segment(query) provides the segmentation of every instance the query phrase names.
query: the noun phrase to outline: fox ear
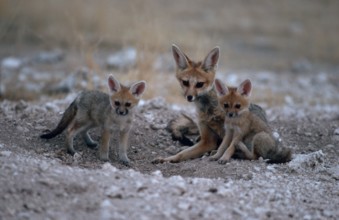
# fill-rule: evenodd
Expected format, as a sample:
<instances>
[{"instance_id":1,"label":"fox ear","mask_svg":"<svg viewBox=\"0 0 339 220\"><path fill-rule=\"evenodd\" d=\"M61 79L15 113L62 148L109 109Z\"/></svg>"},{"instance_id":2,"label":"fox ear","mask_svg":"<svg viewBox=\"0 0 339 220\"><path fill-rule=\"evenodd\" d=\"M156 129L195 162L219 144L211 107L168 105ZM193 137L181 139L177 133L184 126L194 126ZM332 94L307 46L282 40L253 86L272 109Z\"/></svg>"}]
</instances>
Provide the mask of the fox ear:
<instances>
[{"instance_id":1,"label":"fox ear","mask_svg":"<svg viewBox=\"0 0 339 220\"><path fill-rule=\"evenodd\" d=\"M238 86L237 91L238 92L243 96L250 96L252 88L251 81L248 79L247 79L244 81Z\"/></svg>"},{"instance_id":2,"label":"fox ear","mask_svg":"<svg viewBox=\"0 0 339 220\"><path fill-rule=\"evenodd\" d=\"M227 87L218 79L215 79L215 87L217 92L219 96L223 96L227 94L229 91Z\"/></svg>"},{"instance_id":3,"label":"fox ear","mask_svg":"<svg viewBox=\"0 0 339 220\"><path fill-rule=\"evenodd\" d=\"M110 92L114 92L113 93L120 91L121 87L119 81L112 76L114 75L109 75L108 80L108 86L110 90Z\"/></svg>"},{"instance_id":4,"label":"fox ear","mask_svg":"<svg viewBox=\"0 0 339 220\"><path fill-rule=\"evenodd\" d=\"M188 63L187 56L174 44L172 44L172 50L173 56L178 68L182 69L186 69L188 67Z\"/></svg>"},{"instance_id":5,"label":"fox ear","mask_svg":"<svg viewBox=\"0 0 339 220\"><path fill-rule=\"evenodd\" d=\"M132 86L131 84L130 90L133 96L136 96L134 97L139 98L144 92L146 88L146 83L145 81L141 81L136 83L135 82Z\"/></svg>"},{"instance_id":6,"label":"fox ear","mask_svg":"<svg viewBox=\"0 0 339 220\"><path fill-rule=\"evenodd\" d=\"M220 51L219 47L216 47L210 51L204 60L202 65L203 69L207 71L215 69L217 66L219 58L219 51Z\"/></svg>"}]
</instances>

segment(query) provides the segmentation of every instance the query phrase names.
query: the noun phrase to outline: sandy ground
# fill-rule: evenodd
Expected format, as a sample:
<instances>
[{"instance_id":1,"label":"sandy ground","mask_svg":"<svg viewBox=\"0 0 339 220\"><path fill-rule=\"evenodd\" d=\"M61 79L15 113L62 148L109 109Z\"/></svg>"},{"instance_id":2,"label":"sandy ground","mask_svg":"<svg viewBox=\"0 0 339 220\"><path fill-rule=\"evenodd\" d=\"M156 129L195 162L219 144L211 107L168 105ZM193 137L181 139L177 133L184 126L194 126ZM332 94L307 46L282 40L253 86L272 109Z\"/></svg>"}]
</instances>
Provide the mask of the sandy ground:
<instances>
[{"instance_id":1,"label":"sandy ground","mask_svg":"<svg viewBox=\"0 0 339 220\"><path fill-rule=\"evenodd\" d=\"M172 140L171 136L164 128L171 119L178 116L181 111L192 112L192 107L183 107L178 110L178 106L166 104L163 98L156 98L142 103L138 110L131 135L128 154L133 163L131 167L127 167L117 162L114 148L116 137L112 138L109 163L102 163L97 156L97 150L87 148L80 138L75 141L77 153L73 157L67 154L64 145L64 134L48 141L39 139L38 135L45 130L53 127L60 118L60 114L76 94L70 94L65 98L57 100L48 99L44 101L26 102L22 101L14 102L4 100L0 104L0 219L157 219L161 218L174 219L338 219L339 189L339 167L338 163L339 123L338 107L327 109L302 108L286 110L286 108L269 108L267 112L275 130L279 135L284 145L290 147L294 153L294 159L287 164L269 165L261 160L255 161L233 160L224 166L210 161L205 157L176 164L152 164L151 160L158 156L166 156L184 147ZM99 139L99 131L93 130L93 139Z\"/></svg>"}]
</instances>

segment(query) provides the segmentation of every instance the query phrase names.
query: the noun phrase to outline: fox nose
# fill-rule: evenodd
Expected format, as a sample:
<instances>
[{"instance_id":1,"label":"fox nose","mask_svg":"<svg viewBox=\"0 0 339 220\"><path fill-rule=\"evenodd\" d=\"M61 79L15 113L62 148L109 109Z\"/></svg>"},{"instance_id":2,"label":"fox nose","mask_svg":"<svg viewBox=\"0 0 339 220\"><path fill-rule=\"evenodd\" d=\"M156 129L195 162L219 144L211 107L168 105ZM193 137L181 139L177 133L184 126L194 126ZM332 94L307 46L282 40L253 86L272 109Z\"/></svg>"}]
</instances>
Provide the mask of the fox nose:
<instances>
[{"instance_id":1,"label":"fox nose","mask_svg":"<svg viewBox=\"0 0 339 220\"><path fill-rule=\"evenodd\" d=\"M191 102L193 101L193 96L192 95L188 95L187 98L188 101Z\"/></svg>"},{"instance_id":2,"label":"fox nose","mask_svg":"<svg viewBox=\"0 0 339 220\"><path fill-rule=\"evenodd\" d=\"M128 110L127 109L123 110L121 110L118 108L117 107L116 112L117 114L123 116L128 114Z\"/></svg>"},{"instance_id":3,"label":"fox nose","mask_svg":"<svg viewBox=\"0 0 339 220\"><path fill-rule=\"evenodd\" d=\"M235 115L235 113L231 112L229 114L228 112L228 117L231 118L233 118Z\"/></svg>"}]
</instances>

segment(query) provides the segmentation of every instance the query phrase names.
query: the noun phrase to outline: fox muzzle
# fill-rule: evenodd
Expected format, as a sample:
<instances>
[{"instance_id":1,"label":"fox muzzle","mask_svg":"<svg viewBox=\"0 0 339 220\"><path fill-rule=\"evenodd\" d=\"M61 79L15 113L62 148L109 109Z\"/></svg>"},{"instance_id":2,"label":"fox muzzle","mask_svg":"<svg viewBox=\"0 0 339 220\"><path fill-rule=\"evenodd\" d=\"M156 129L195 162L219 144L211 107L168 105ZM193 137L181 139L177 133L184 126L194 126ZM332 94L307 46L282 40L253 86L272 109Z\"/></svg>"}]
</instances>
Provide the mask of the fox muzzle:
<instances>
[{"instance_id":1,"label":"fox muzzle","mask_svg":"<svg viewBox=\"0 0 339 220\"><path fill-rule=\"evenodd\" d=\"M194 96L190 95L189 95L185 98L187 98L187 101L192 102L194 101Z\"/></svg>"},{"instance_id":2,"label":"fox muzzle","mask_svg":"<svg viewBox=\"0 0 339 220\"><path fill-rule=\"evenodd\" d=\"M231 112L227 113L227 115L229 118L233 118L237 116L237 113L235 112Z\"/></svg>"},{"instance_id":3,"label":"fox muzzle","mask_svg":"<svg viewBox=\"0 0 339 220\"><path fill-rule=\"evenodd\" d=\"M128 109L120 109L119 107L117 108L116 109L116 113L119 115L124 116L128 114Z\"/></svg>"}]
</instances>

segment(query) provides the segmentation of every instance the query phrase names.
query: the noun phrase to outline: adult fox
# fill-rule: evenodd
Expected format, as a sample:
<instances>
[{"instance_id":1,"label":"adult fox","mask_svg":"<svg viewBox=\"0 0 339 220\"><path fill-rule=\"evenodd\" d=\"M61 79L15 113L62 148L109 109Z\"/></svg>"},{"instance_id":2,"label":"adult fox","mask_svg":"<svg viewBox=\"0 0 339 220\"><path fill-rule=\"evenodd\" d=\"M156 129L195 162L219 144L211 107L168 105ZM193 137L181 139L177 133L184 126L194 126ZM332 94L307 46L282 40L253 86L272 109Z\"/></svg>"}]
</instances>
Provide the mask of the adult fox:
<instances>
[{"instance_id":1,"label":"adult fox","mask_svg":"<svg viewBox=\"0 0 339 220\"><path fill-rule=\"evenodd\" d=\"M176 77L182 89L183 94L187 101L195 104L198 115L198 124L200 139L195 145L182 151L175 155L164 158L156 158L152 163L157 163L170 162L174 163L190 159L198 158L208 152L217 149L225 134L224 124L225 118L225 113L219 103L216 91L214 87L214 83L217 66L219 58L219 47L216 47L210 51L202 62L194 62L175 45L172 45L173 56L176 63ZM260 106L251 104L249 108L252 112L260 117L263 121L267 121L265 113ZM171 128L174 130L186 130L179 128ZM192 121L184 117L182 118L191 123ZM179 119L177 124L183 125L179 123Z\"/></svg>"}]
</instances>

